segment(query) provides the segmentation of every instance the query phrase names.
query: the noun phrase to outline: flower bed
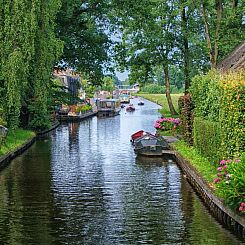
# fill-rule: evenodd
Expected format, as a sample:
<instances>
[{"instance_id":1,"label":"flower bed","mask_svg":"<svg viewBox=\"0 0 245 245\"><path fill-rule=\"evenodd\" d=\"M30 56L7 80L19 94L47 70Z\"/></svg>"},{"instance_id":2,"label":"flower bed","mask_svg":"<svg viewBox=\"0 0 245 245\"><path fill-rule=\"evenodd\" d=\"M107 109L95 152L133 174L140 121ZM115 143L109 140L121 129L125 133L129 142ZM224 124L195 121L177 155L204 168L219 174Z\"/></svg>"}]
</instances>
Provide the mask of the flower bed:
<instances>
[{"instance_id":1,"label":"flower bed","mask_svg":"<svg viewBox=\"0 0 245 245\"><path fill-rule=\"evenodd\" d=\"M171 134L175 134L178 130L179 126L181 123L180 119L178 118L162 117L156 121L154 126L158 131L166 133L170 132Z\"/></svg>"},{"instance_id":2,"label":"flower bed","mask_svg":"<svg viewBox=\"0 0 245 245\"><path fill-rule=\"evenodd\" d=\"M214 181L215 186L217 194L223 198L225 203L226 204L235 210L240 212L241 214L245 214L245 154L243 154L240 161L239 159L231 160L229 159L220 161L219 167L217 169L217 177Z\"/></svg>"}]
</instances>

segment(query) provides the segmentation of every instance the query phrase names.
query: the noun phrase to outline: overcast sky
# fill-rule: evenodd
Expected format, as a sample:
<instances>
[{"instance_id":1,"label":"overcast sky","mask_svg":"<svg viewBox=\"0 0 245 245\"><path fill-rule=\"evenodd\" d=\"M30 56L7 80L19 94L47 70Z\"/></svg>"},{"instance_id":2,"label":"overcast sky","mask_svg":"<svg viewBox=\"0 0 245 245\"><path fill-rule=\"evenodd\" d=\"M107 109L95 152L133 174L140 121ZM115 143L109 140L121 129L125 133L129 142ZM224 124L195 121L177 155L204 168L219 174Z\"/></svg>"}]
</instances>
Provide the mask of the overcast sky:
<instances>
[{"instance_id":1,"label":"overcast sky","mask_svg":"<svg viewBox=\"0 0 245 245\"><path fill-rule=\"evenodd\" d=\"M118 80L125 81L128 77L128 71L123 72L123 73L116 71L116 76L120 79Z\"/></svg>"}]
</instances>

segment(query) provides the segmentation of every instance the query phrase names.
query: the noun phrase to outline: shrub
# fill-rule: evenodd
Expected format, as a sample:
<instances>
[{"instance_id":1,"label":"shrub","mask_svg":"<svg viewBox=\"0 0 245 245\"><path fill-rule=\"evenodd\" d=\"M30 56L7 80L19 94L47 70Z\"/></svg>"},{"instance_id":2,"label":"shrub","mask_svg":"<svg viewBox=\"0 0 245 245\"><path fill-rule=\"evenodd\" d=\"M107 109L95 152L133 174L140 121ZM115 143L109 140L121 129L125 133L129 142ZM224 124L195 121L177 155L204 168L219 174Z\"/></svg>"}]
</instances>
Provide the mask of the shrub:
<instances>
[{"instance_id":1,"label":"shrub","mask_svg":"<svg viewBox=\"0 0 245 245\"><path fill-rule=\"evenodd\" d=\"M200 154L206 157L213 163L217 163L220 161L221 157L221 153L220 149L221 143L220 128L220 124L216 122L211 122L202 118L198 117L196 117L195 119L194 117L193 130L193 134L194 146L198 151Z\"/></svg>"},{"instance_id":2,"label":"shrub","mask_svg":"<svg viewBox=\"0 0 245 245\"><path fill-rule=\"evenodd\" d=\"M220 83L222 90L222 94L220 112L220 120L222 131L222 143L223 155L226 157L239 157L241 153L245 148L245 99L245 74L238 73L236 74L229 74L223 77Z\"/></svg>"},{"instance_id":3,"label":"shrub","mask_svg":"<svg viewBox=\"0 0 245 245\"><path fill-rule=\"evenodd\" d=\"M241 159L241 160L235 159L237 160L222 160L220 163L219 167L217 169L217 177L214 181L216 189L216 191L224 200L225 204L229 205L232 208L243 213L245 213L245 207L243 203L245 203L245 154L242 154Z\"/></svg>"},{"instance_id":4,"label":"shrub","mask_svg":"<svg viewBox=\"0 0 245 245\"><path fill-rule=\"evenodd\" d=\"M219 112L221 96L221 89L219 85L219 81L221 77L222 76L213 70L210 71L210 72L205 75L198 75L193 78L192 83L192 84L189 90L191 95L192 100L195 106L195 116L204 118L213 121L218 121L219 117Z\"/></svg>"},{"instance_id":5,"label":"shrub","mask_svg":"<svg viewBox=\"0 0 245 245\"><path fill-rule=\"evenodd\" d=\"M179 102L178 100L180 113L181 125L181 129L180 129L184 140L190 145L194 144L193 143L192 126L193 128L193 110L194 108L190 95L190 93L179 98Z\"/></svg>"},{"instance_id":6,"label":"shrub","mask_svg":"<svg viewBox=\"0 0 245 245\"><path fill-rule=\"evenodd\" d=\"M148 84L141 88L141 92L145 93L154 94L164 94L165 92L166 91L164 86L162 86L155 84Z\"/></svg>"}]
</instances>

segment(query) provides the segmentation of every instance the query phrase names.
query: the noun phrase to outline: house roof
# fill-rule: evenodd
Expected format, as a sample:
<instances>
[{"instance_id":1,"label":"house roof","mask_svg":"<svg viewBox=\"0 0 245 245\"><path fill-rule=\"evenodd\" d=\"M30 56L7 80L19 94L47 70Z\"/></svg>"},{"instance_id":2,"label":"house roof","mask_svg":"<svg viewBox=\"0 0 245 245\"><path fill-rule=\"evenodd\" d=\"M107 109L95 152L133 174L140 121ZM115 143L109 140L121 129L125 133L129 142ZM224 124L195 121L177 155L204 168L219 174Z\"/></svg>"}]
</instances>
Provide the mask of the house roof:
<instances>
[{"instance_id":1,"label":"house roof","mask_svg":"<svg viewBox=\"0 0 245 245\"><path fill-rule=\"evenodd\" d=\"M240 45L235 48L232 53L227 56L224 60L217 65L217 69L221 70L223 72L239 70L245 70L245 41L243 41Z\"/></svg>"}]
</instances>

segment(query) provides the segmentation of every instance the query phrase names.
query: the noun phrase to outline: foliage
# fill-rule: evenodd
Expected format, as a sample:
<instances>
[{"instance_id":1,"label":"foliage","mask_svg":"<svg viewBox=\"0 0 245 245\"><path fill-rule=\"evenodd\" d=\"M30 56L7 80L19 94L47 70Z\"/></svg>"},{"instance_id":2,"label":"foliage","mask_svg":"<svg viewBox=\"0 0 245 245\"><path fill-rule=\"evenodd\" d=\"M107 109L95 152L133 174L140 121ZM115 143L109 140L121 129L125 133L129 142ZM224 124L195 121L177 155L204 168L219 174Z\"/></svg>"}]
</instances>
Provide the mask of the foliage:
<instances>
[{"instance_id":1,"label":"foliage","mask_svg":"<svg viewBox=\"0 0 245 245\"><path fill-rule=\"evenodd\" d=\"M148 84L141 88L141 92L143 93L152 94L164 94L166 90L164 86L162 86L155 84Z\"/></svg>"},{"instance_id":2,"label":"foliage","mask_svg":"<svg viewBox=\"0 0 245 245\"><path fill-rule=\"evenodd\" d=\"M111 77L107 76L103 78L102 87L101 85L101 90L106 91L108 91L112 93L115 88L114 83L114 81Z\"/></svg>"},{"instance_id":3,"label":"foliage","mask_svg":"<svg viewBox=\"0 0 245 245\"><path fill-rule=\"evenodd\" d=\"M0 148L0 156L2 156L14 150L23 144L28 140L34 137L35 135L35 133L31 131L21 129L17 129L15 130L10 130L8 133L6 141Z\"/></svg>"},{"instance_id":4,"label":"foliage","mask_svg":"<svg viewBox=\"0 0 245 245\"><path fill-rule=\"evenodd\" d=\"M219 133L221 141L219 150L222 150L222 156L227 157L239 156L245 147L244 129L245 125L245 115L244 111L245 105L245 84L244 73L241 72L222 75L215 71L211 71L206 75L198 76L194 78L192 85L190 90L195 107L195 116L214 122L218 122L220 131Z\"/></svg>"},{"instance_id":5,"label":"foliage","mask_svg":"<svg viewBox=\"0 0 245 245\"><path fill-rule=\"evenodd\" d=\"M181 133L183 137L183 138L188 144L192 145L193 143L193 113L194 107L190 94L188 94L179 98L178 105L179 103L180 118L182 123L181 124Z\"/></svg>"},{"instance_id":6,"label":"foliage","mask_svg":"<svg viewBox=\"0 0 245 245\"><path fill-rule=\"evenodd\" d=\"M199 117L195 117L194 119L193 126L193 132L194 146L200 154L206 157L210 162L215 164L219 163L220 160L222 155L221 154L221 148L220 150L221 145L220 124L216 122L212 122Z\"/></svg>"},{"instance_id":7,"label":"foliage","mask_svg":"<svg viewBox=\"0 0 245 245\"><path fill-rule=\"evenodd\" d=\"M64 52L61 58L65 66L70 66L89 75L89 79L93 85L99 85L103 76L103 72L108 64L109 58L108 59L110 39L104 30L109 31L106 27L107 15L109 11L108 2L107 0L103 0L99 1L95 0L88 0L84 1L76 0L61 0L62 5L57 17L57 35L64 43Z\"/></svg>"},{"instance_id":8,"label":"foliage","mask_svg":"<svg viewBox=\"0 0 245 245\"><path fill-rule=\"evenodd\" d=\"M220 81L220 85L222 89L222 95L220 107L220 120L222 132L222 138L221 147L223 151L223 156L228 158L231 157L239 157L242 152L244 152L245 146L245 136L244 132L245 126L245 73L232 73L222 77Z\"/></svg>"},{"instance_id":9,"label":"foliage","mask_svg":"<svg viewBox=\"0 0 245 245\"><path fill-rule=\"evenodd\" d=\"M219 119L219 113L221 94L221 90L218 81L220 80L221 76L221 75L214 70L210 70L206 75L199 75L195 76L192 80L192 84L189 90L190 91L192 100L195 106L195 116L200 117L201 117L214 121L218 121Z\"/></svg>"},{"instance_id":10,"label":"foliage","mask_svg":"<svg viewBox=\"0 0 245 245\"><path fill-rule=\"evenodd\" d=\"M90 105L83 105L81 106L77 106L76 111L76 113L84 113L88 111L92 110L92 106Z\"/></svg>"},{"instance_id":11,"label":"foliage","mask_svg":"<svg viewBox=\"0 0 245 245\"><path fill-rule=\"evenodd\" d=\"M3 101L4 118L10 128L16 128L19 124L19 118L22 107L28 108L30 105L31 109L30 117L30 125L35 128L35 125L43 123L44 128L48 123L47 99L48 93L47 85L49 82L51 73L54 63L62 49L62 43L56 38L54 33L56 14L60 4L60 0L55 0L51 2L47 0L42 1L38 0L32 2L25 0L19 0L17 1L5 1L5 3L0 5L1 16L0 19L0 60L1 104Z\"/></svg>"},{"instance_id":12,"label":"foliage","mask_svg":"<svg viewBox=\"0 0 245 245\"><path fill-rule=\"evenodd\" d=\"M244 190L245 182L245 154L241 155L241 160L236 159L232 161L233 160L222 160L220 163L219 167L217 169L217 177L214 181L216 189L217 194L224 198L224 202L232 208L243 213L244 213L244 209L242 203L245 203L245 188Z\"/></svg>"}]
</instances>

